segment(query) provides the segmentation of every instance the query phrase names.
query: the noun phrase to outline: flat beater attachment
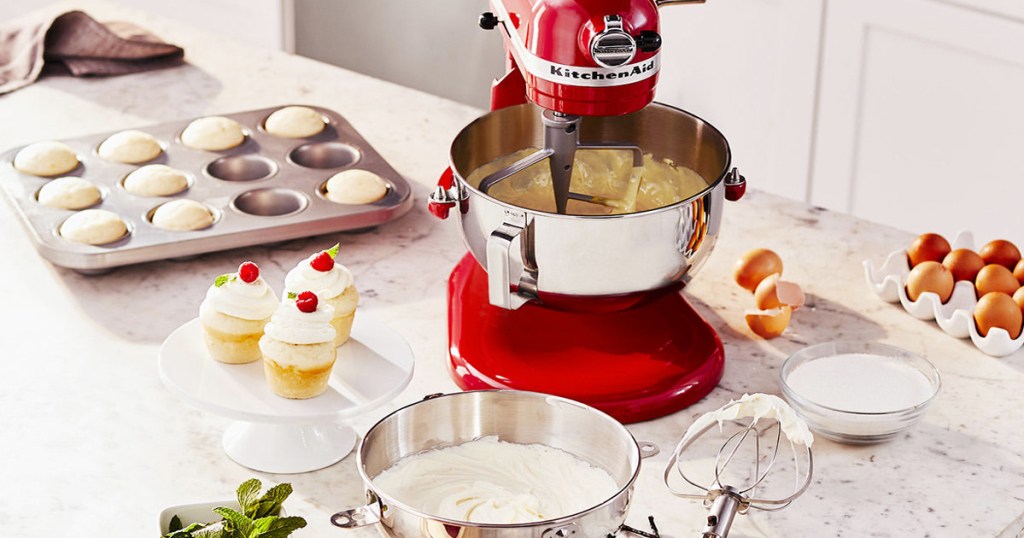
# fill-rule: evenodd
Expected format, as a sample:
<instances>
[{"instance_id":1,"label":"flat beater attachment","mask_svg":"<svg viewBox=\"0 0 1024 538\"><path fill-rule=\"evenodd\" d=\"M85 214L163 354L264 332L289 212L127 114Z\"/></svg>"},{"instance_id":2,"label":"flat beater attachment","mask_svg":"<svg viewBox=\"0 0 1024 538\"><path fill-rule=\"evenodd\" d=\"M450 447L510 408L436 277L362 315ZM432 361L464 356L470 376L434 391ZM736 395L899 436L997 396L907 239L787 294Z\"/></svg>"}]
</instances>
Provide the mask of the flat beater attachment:
<instances>
[{"instance_id":1,"label":"flat beater attachment","mask_svg":"<svg viewBox=\"0 0 1024 538\"><path fill-rule=\"evenodd\" d=\"M609 205L609 201L604 198L572 192L570 188L575 156L577 150L622 150L631 151L634 156L634 167L643 166L643 153L639 147L633 145L614 143L579 144L579 132L580 116L563 114L546 109L541 116L545 128L543 148L487 176L480 182L478 189L485 194L496 184L546 159L549 161L556 209L559 214L566 214L567 203L570 199L602 205Z\"/></svg>"}]
</instances>

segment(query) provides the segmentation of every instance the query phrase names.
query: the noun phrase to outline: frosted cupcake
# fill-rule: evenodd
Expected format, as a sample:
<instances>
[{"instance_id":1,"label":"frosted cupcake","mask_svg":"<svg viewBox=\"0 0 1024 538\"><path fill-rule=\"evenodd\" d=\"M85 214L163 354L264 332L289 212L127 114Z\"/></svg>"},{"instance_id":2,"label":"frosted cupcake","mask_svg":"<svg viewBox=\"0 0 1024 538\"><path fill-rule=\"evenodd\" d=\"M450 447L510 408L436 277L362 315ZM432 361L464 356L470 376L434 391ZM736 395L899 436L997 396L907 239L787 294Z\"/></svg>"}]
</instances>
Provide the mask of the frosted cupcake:
<instances>
[{"instance_id":1,"label":"frosted cupcake","mask_svg":"<svg viewBox=\"0 0 1024 538\"><path fill-rule=\"evenodd\" d=\"M265 330L265 334L258 343L262 352L265 376L271 389L280 396L293 399L308 399L322 394L326 389L336 359L335 330L332 324L334 310L330 305L320 301L314 292L304 291L298 294L289 294L274 313Z\"/></svg>"},{"instance_id":2,"label":"frosted cupcake","mask_svg":"<svg viewBox=\"0 0 1024 538\"><path fill-rule=\"evenodd\" d=\"M344 266L334 261L340 247L337 243L332 248L317 253L302 261L285 276L285 294L296 294L308 290L313 291L319 299L331 306L334 311L333 325L336 331L335 345L341 345L349 338L359 298L352 273Z\"/></svg>"},{"instance_id":3,"label":"frosted cupcake","mask_svg":"<svg viewBox=\"0 0 1024 538\"><path fill-rule=\"evenodd\" d=\"M237 273L220 275L209 289L199 309L199 318L203 328L204 340L212 358L222 363L239 364L254 362L262 357L258 341L263 336L265 326L277 307L276 294L260 276L258 265L251 262L243 262Z\"/></svg>"}]
</instances>

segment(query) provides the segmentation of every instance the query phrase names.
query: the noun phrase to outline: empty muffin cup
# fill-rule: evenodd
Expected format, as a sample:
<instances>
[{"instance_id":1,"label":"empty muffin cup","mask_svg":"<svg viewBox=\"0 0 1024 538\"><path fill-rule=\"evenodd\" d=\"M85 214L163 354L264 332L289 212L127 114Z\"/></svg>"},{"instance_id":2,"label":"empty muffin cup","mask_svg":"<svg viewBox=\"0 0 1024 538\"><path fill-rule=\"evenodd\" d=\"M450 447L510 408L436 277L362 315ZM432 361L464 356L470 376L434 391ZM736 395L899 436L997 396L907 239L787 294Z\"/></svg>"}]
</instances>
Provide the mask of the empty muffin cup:
<instances>
[{"instance_id":1,"label":"empty muffin cup","mask_svg":"<svg viewBox=\"0 0 1024 538\"><path fill-rule=\"evenodd\" d=\"M221 157L209 163L206 167L206 171L211 177L227 181L251 181L269 178L277 172L277 165L270 159L254 154Z\"/></svg>"},{"instance_id":2,"label":"empty muffin cup","mask_svg":"<svg viewBox=\"0 0 1024 538\"><path fill-rule=\"evenodd\" d=\"M300 212L307 206L308 200L305 196L294 190L279 188L264 188L247 191L239 195L231 202L231 206L241 213L259 216L284 216Z\"/></svg>"},{"instance_id":3,"label":"empty muffin cup","mask_svg":"<svg viewBox=\"0 0 1024 538\"><path fill-rule=\"evenodd\" d=\"M360 158L360 153L356 148L340 142L322 142L306 144L296 147L289 153L288 157L291 162L304 167L318 169L327 169L338 168L355 164Z\"/></svg>"}]
</instances>

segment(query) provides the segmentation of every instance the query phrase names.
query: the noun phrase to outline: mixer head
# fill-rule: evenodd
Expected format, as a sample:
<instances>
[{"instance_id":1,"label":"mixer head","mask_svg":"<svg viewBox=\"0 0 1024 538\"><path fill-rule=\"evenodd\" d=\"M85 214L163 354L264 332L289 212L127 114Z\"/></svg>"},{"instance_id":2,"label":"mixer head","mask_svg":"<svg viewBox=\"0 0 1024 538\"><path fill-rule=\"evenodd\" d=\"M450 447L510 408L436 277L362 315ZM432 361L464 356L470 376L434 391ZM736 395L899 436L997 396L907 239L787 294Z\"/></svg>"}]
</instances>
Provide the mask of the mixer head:
<instances>
[{"instance_id":1,"label":"mixer head","mask_svg":"<svg viewBox=\"0 0 1024 538\"><path fill-rule=\"evenodd\" d=\"M580 116L605 116L626 114L640 110L653 101L660 62L659 5L680 3L703 3L698 0L491 0L495 13L485 13L479 22L484 29L502 28L512 69L493 89L492 103L495 108L514 103L523 95L544 109L544 148L488 176L479 188L484 193L495 184L545 159L549 161L557 213L565 214L568 199L607 205L610 201L572 192L570 187L575 154L578 149L624 149L634 152L634 166L642 166L643 154L640 148L631 144L604 140L581 145L578 139Z\"/></svg>"},{"instance_id":2,"label":"mixer head","mask_svg":"<svg viewBox=\"0 0 1024 538\"><path fill-rule=\"evenodd\" d=\"M569 115L619 115L637 111L653 101L660 61L659 7L668 4L703 3L703 0L492 0L493 13L485 13L480 22L483 28L501 28L511 60L521 72L528 98L542 108Z\"/></svg>"}]
</instances>

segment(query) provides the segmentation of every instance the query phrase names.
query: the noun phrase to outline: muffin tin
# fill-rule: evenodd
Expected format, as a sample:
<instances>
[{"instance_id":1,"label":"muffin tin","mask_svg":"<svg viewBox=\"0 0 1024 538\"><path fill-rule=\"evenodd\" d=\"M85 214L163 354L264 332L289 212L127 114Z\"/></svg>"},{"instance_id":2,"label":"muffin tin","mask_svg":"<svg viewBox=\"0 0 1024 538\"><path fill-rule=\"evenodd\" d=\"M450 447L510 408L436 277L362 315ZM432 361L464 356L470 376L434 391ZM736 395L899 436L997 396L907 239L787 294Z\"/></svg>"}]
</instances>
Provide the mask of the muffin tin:
<instances>
[{"instance_id":1,"label":"muffin tin","mask_svg":"<svg viewBox=\"0 0 1024 538\"><path fill-rule=\"evenodd\" d=\"M310 106L322 114L327 125L324 131L309 138L293 139L274 136L264 131L263 122L269 114L287 105L226 115L241 124L247 136L244 142L235 148L216 152L193 149L182 144L178 135L194 118L136 128L160 139L164 152L154 160L136 165L107 161L97 155L97 146L116 131L61 141L77 152L80 166L63 176L79 176L100 186L102 200L91 208L109 210L119 215L127 224L128 234L118 241L98 246L75 243L60 237L59 227L74 211L43 206L35 199L40 188L54 178L33 176L14 169L13 158L24 146L0 154L0 186L42 256L55 264L87 273L101 272L120 266L287 240L332 232L370 228L400 217L412 207L411 187L338 112ZM369 204L353 205L331 202L324 195L324 185L331 176L348 168L360 168L376 173L388 183L388 192L382 200ZM129 173L147 164L165 164L189 174L189 188L177 195L165 197L143 197L127 192L121 183ZM158 228L150 222L153 211L162 203L185 197L207 205L214 217L214 224L200 231L174 231Z\"/></svg>"},{"instance_id":2,"label":"muffin tin","mask_svg":"<svg viewBox=\"0 0 1024 538\"><path fill-rule=\"evenodd\" d=\"M978 300L974 284L967 281L956 282L951 296L945 304L936 293L923 292L917 301L910 301L906 291L906 281L910 272L909 259L904 249L890 254L882 265L876 268L872 262L864 260L865 275L870 288L885 301L892 303L900 303L906 311L916 318L924 320L935 320L943 331L957 338L970 338L977 348L989 355L999 357L1011 354L1024 346L1024 332L1016 339L1012 339L1006 329L992 328L987 336L981 336L974 322L973 312ZM966 248L975 251L974 237L970 232L961 232L952 243L952 249Z\"/></svg>"}]
</instances>

